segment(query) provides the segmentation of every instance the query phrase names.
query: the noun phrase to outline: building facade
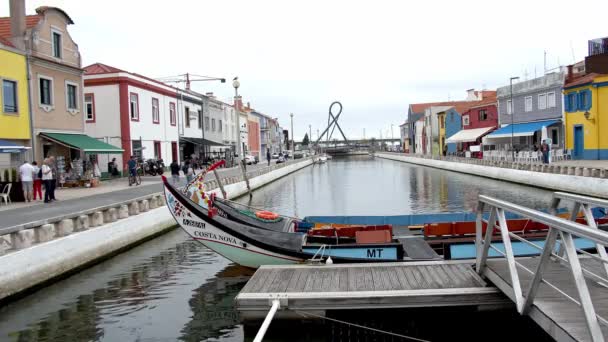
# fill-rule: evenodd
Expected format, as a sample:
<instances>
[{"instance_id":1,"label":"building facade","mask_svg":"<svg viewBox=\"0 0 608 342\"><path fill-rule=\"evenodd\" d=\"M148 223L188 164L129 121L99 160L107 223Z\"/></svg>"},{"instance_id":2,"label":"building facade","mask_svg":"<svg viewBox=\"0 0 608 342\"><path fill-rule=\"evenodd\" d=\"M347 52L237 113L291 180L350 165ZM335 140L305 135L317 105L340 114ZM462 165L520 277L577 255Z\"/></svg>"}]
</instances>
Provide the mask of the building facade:
<instances>
[{"instance_id":1,"label":"building facade","mask_svg":"<svg viewBox=\"0 0 608 342\"><path fill-rule=\"evenodd\" d=\"M81 58L78 47L69 34L68 27L74 23L67 13L58 8L45 6L37 8L35 15L25 15L25 0L11 0L11 18L0 18L0 36L10 41L15 48L26 52L29 58L29 69L33 138L33 146L34 158L38 160L51 155L74 159L81 153L51 139L45 133L61 133L82 134L84 130L83 83L81 64Z\"/></svg>"},{"instance_id":2,"label":"building facade","mask_svg":"<svg viewBox=\"0 0 608 342\"><path fill-rule=\"evenodd\" d=\"M564 96L565 118L565 148L571 150L572 159L586 159L595 160L600 159L604 160L608 159L608 111L608 74L602 74L583 71L576 73L573 66L569 66L563 92Z\"/></svg>"},{"instance_id":3,"label":"building facade","mask_svg":"<svg viewBox=\"0 0 608 342\"><path fill-rule=\"evenodd\" d=\"M30 115L27 64L25 54L13 47L12 43L0 37L0 70L0 85L2 90L0 93L0 141L0 151L6 142L22 147L31 147L31 138ZM24 156L16 153L0 153L0 167L17 166L21 161L22 157L28 160L32 159L31 153L27 153Z\"/></svg>"},{"instance_id":4,"label":"building facade","mask_svg":"<svg viewBox=\"0 0 608 342\"><path fill-rule=\"evenodd\" d=\"M516 151L533 149L535 145L539 147L543 140L550 138L554 148L563 147L564 136L562 126L563 109L561 92L564 82L565 73L561 71L552 73L530 80L512 84L512 95L510 85L504 86L497 89L498 115L498 121L501 128L484 137L484 145L491 145L500 150L508 150L512 148ZM512 129L507 127L513 123ZM511 138L513 138L513 146L511 146Z\"/></svg>"},{"instance_id":5,"label":"building facade","mask_svg":"<svg viewBox=\"0 0 608 342\"><path fill-rule=\"evenodd\" d=\"M109 155L108 159L116 157L120 169L124 171L127 160L133 155L146 159L161 158L166 161L181 160L180 156L178 126L183 123L183 136L196 135L201 133L196 131L197 122L195 118L202 106L189 98L190 94L178 93L177 89L143 76L106 65L99 63L85 67L86 133L115 146L120 146L124 151L121 156Z\"/></svg>"}]
</instances>

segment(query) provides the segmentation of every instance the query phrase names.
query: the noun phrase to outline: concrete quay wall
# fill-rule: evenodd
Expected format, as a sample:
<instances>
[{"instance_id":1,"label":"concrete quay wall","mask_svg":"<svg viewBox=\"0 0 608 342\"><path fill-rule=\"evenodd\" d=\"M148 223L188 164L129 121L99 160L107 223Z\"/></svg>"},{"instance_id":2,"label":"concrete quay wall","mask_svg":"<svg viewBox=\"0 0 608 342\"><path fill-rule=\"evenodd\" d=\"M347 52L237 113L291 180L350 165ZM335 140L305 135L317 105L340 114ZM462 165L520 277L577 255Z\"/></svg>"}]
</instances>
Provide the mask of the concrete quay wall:
<instances>
[{"instance_id":1,"label":"concrete quay wall","mask_svg":"<svg viewBox=\"0 0 608 342\"><path fill-rule=\"evenodd\" d=\"M542 171L530 170L533 166L524 166L520 164L514 164L511 168L476 164L417 157L405 154L391 153L375 153L376 157L436 168L456 172L464 173L499 180L522 184L535 187L545 188L554 191L561 191L603 198L608 198L608 178L604 177L594 177L562 173L562 169L545 166ZM552 171L557 173L550 173Z\"/></svg>"},{"instance_id":2,"label":"concrete quay wall","mask_svg":"<svg viewBox=\"0 0 608 342\"><path fill-rule=\"evenodd\" d=\"M119 204L87 213L78 213L67 215L58 221L16 231L12 233L0 236L0 244L11 247L0 251L0 301L53 280L87 266L176 227L175 221L165 206L164 196L159 193L125 203ZM312 164L312 158L264 170L253 171L249 182L252 190L259 188L271 182ZM235 198L248 193L246 182L233 179L234 183L223 185L228 198ZM211 191L221 196L220 190L217 188Z\"/></svg>"}]
</instances>

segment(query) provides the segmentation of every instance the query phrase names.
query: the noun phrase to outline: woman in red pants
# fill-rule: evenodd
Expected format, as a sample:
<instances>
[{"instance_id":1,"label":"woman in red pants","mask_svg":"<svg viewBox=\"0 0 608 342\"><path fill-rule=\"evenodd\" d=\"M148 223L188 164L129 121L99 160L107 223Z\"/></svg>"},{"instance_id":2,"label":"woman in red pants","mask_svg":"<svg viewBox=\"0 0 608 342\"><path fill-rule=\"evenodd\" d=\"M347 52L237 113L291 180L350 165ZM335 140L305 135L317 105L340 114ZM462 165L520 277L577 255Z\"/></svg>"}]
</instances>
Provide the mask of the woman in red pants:
<instances>
[{"instance_id":1,"label":"woman in red pants","mask_svg":"<svg viewBox=\"0 0 608 342\"><path fill-rule=\"evenodd\" d=\"M37 163L35 160L32 164L34 168L33 183L33 199L36 200L37 198L37 193L41 201L43 199L41 190L42 184L42 180L40 176L40 167L38 167Z\"/></svg>"}]
</instances>

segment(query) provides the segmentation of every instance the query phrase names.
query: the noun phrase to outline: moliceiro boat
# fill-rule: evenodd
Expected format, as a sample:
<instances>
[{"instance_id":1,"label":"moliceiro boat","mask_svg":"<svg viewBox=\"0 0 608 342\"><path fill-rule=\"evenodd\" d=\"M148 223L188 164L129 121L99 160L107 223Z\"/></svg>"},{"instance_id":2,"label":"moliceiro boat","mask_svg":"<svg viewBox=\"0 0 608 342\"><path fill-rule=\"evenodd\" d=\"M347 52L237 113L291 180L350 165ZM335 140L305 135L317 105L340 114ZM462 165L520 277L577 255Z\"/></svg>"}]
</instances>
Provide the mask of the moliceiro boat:
<instances>
[{"instance_id":1,"label":"moliceiro boat","mask_svg":"<svg viewBox=\"0 0 608 342\"><path fill-rule=\"evenodd\" d=\"M168 208L179 225L194 239L226 258L240 265L253 268L263 265L303 263L310 260L317 261L326 261L331 258L332 262L390 262L408 260L427 260L440 258L421 237L402 241L393 239L391 226L386 225L381 227L363 226L355 234L356 240L343 243L337 237L333 243L315 242L315 234L307 234L315 225L301 219L262 213L250 210L233 202L217 198L212 193L206 192L203 181L206 173L222 165L224 161L219 161L200 174L182 190L174 188L163 175L164 191ZM408 249L416 252L412 255L406 253Z\"/></svg>"}]
</instances>

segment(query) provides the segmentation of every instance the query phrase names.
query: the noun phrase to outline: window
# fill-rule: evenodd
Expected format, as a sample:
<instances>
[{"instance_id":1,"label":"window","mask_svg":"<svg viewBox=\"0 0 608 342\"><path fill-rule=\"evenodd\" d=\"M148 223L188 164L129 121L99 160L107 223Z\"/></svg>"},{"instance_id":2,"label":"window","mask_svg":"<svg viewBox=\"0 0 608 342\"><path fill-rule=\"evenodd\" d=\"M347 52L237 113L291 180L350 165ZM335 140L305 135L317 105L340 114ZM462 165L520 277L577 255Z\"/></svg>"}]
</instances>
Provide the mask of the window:
<instances>
[{"instance_id":1,"label":"window","mask_svg":"<svg viewBox=\"0 0 608 342\"><path fill-rule=\"evenodd\" d=\"M159 100L156 98L152 98L152 115L153 123L158 124L159 124L160 120L159 104Z\"/></svg>"},{"instance_id":2,"label":"window","mask_svg":"<svg viewBox=\"0 0 608 342\"><path fill-rule=\"evenodd\" d=\"M463 119L463 124L464 126L468 126L470 124L470 120L469 115L465 115L461 118Z\"/></svg>"},{"instance_id":3,"label":"window","mask_svg":"<svg viewBox=\"0 0 608 342\"><path fill-rule=\"evenodd\" d=\"M565 97L565 108L567 112L576 112L577 110L577 92L573 92L568 94Z\"/></svg>"},{"instance_id":4,"label":"window","mask_svg":"<svg viewBox=\"0 0 608 342\"><path fill-rule=\"evenodd\" d=\"M66 86L67 110L77 110L78 108L78 100L77 87L75 84L67 83Z\"/></svg>"},{"instance_id":5,"label":"window","mask_svg":"<svg viewBox=\"0 0 608 342\"><path fill-rule=\"evenodd\" d=\"M451 113L450 114L450 122L454 122L454 118L455 116L453 112Z\"/></svg>"},{"instance_id":6,"label":"window","mask_svg":"<svg viewBox=\"0 0 608 342\"><path fill-rule=\"evenodd\" d=\"M130 116L132 121L139 121L139 111L138 94L134 93L130 93Z\"/></svg>"},{"instance_id":7,"label":"window","mask_svg":"<svg viewBox=\"0 0 608 342\"><path fill-rule=\"evenodd\" d=\"M3 80L3 88L2 93L3 105L3 109L4 113L18 113L17 88L17 82L8 80Z\"/></svg>"},{"instance_id":8,"label":"window","mask_svg":"<svg viewBox=\"0 0 608 342\"><path fill-rule=\"evenodd\" d=\"M210 128L209 117L205 117L205 130L208 131L209 131Z\"/></svg>"},{"instance_id":9,"label":"window","mask_svg":"<svg viewBox=\"0 0 608 342\"><path fill-rule=\"evenodd\" d=\"M52 89L52 79L44 78L41 77L39 80L40 94L39 93L40 99L39 98L41 106L42 105L51 106L53 105L52 94L53 96Z\"/></svg>"},{"instance_id":10,"label":"window","mask_svg":"<svg viewBox=\"0 0 608 342\"><path fill-rule=\"evenodd\" d=\"M132 155L136 156L137 159L141 159L142 157L142 145L141 140L132 140Z\"/></svg>"},{"instance_id":11,"label":"window","mask_svg":"<svg viewBox=\"0 0 608 342\"><path fill-rule=\"evenodd\" d=\"M201 129L202 129L203 119L202 111L200 110L198 110L198 128Z\"/></svg>"},{"instance_id":12,"label":"window","mask_svg":"<svg viewBox=\"0 0 608 342\"><path fill-rule=\"evenodd\" d=\"M591 91L587 89L583 90L578 93L578 109L581 111L587 111L591 109Z\"/></svg>"},{"instance_id":13,"label":"window","mask_svg":"<svg viewBox=\"0 0 608 342\"><path fill-rule=\"evenodd\" d=\"M547 107L547 94L539 94L538 97L538 108L539 110L546 109Z\"/></svg>"},{"instance_id":14,"label":"window","mask_svg":"<svg viewBox=\"0 0 608 342\"><path fill-rule=\"evenodd\" d=\"M52 33L52 43L53 57L58 58L62 58L62 37L61 33L54 31Z\"/></svg>"},{"instance_id":15,"label":"window","mask_svg":"<svg viewBox=\"0 0 608 342\"><path fill-rule=\"evenodd\" d=\"M223 125L222 124L222 120L219 120L218 125L218 132L222 132Z\"/></svg>"},{"instance_id":16,"label":"window","mask_svg":"<svg viewBox=\"0 0 608 342\"><path fill-rule=\"evenodd\" d=\"M552 108L556 107L556 101L555 92L551 92L547 93L547 106L548 108Z\"/></svg>"},{"instance_id":17,"label":"window","mask_svg":"<svg viewBox=\"0 0 608 342\"><path fill-rule=\"evenodd\" d=\"M529 112L532 111L533 105L532 101L532 97L531 96L527 96L526 98L525 96L525 112Z\"/></svg>"},{"instance_id":18,"label":"window","mask_svg":"<svg viewBox=\"0 0 608 342\"><path fill-rule=\"evenodd\" d=\"M170 123L172 126L176 126L176 107L175 103L171 102L169 106L170 116Z\"/></svg>"},{"instance_id":19,"label":"window","mask_svg":"<svg viewBox=\"0 0 608 342\"><path fill-rule=\"evenodd\" d=\"M513 109L512 102L511 100L507 100L507 113L508 115L512 115L513 113Z\"/></svg>"},{"instance_id":20,"label":"window","mask_svg":"<svg viewBox=\"0 0 608 342\"><path fill-rule=\"evenodd\" d=\"M160 141L154 141L154 156L157 160L158 159L162 158L161 153L161 145Z\"/></svg>"},{"instance_id":21,"label":"window","mask_svg":"<svg viewBox=\"0 0 608 342\"><path fill-rule=\"evenodd\" d=\"M189 107L185 107L185 111L184 116L185 127L190 127L190 111Z\"/></svg>"},{"instance_id":22,"label":"window","mask_svg":"<svg viewBox=\"0 0 608 342\"><path fill-rule=\"evenodd\" d=\"M86 94L84 98L85 104L85 109L86 121L89 122L95 122L95 113L94 98L94 94L90 93Z\"/></svg>"},{"instance_id":23,"label":"window","mask_svg":"<svg viewBox=\"0 0 608 342\"><path fill-rule=\"evenodd\" d=\"M480 121L484 121L488 119L488 117L487 110L483 109L484 110L479 110L478 116L479 120Z\"/></svg>"},{"instance_id":24,"label":"window","mask_svg":"<svg viewBox=\"0 0 608 342\"><path fill-rule=\"evenodd\" d=\"M215 123L215 119L213 118L211 119L212 131L215 132L216 128Z\"/></svg>"}]
</instances>

